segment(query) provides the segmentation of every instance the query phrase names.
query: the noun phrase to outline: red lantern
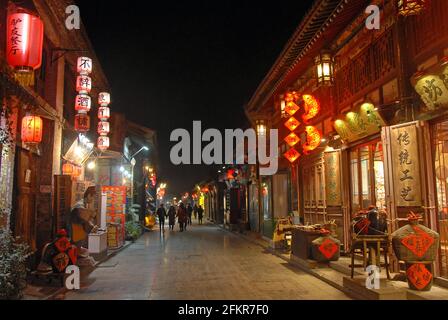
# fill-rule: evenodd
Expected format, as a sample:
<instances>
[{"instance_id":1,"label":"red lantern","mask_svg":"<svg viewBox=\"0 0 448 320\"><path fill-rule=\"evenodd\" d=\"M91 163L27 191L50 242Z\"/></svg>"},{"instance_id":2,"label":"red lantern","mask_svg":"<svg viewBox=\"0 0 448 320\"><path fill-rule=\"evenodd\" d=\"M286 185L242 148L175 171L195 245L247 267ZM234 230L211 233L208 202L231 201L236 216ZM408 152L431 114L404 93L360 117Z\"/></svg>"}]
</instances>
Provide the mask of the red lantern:
<instances>
[{"instance_id":1,"label":"red lantern","mask_svg":"<svg viewBox=\"0 0 448 320\"><path fill-rule=\"evenodd\" d=\"M320 109L320 105L318 101L314 96L310 95L303 95L303 97L305 113L302 117L303 121L306 122L313 118L319 113Z\"/></svg>"},{"instance_id":2,"label":"red lantern","mask_svg":"<svg viewBox=\"0 0 448 320\"><path fill-rule=\"evenodd\" d=\"M234 180L235 178L235 170L233 169L229 169L227 172L227 179L230 180Z\"/></svg>"},{"instance_id":3,"label":"red lantern","mask_svg":"<svg viewBox=\"0 0 448 320\"><path fill-rule=\"evenodd\" d=\"M105 121L100 121L99 123L98 121L98 126L97 130L98 134L103 135L107 135L110 131L110 127L109 122Z\"/></svg>"},{"instance_id":4,"label":"red lantern","mask_svg":"<svg viewBox=\"0 0 448 320\"><path fill-rule=\"evenodd\" d=\"M73 170L72 176L76 178L80 176L82 173L82 167L76 166L75 167L74 165Z\"/></svg>"},{"instance_id":5,"label":"red lantern","mask_svg":"<svg viewBox=\"0 0 448 320\"><path fill-rule=\"evenodd\" d=\"M77 77L76 84L76 90L80 93L88 94L91 90L92 86L92 81L90 77L85 75L81 75Z\"/></svg>"},{"instance_id":6,"label":"red lantern","mask_svg":"<svg viewBox=\"0 0 448 320\"><path fill-rule=\"evenodd\" d=\"M98 118L101 120L106 120L110 118L110 108L108 107L99 107L98 112Z\"/></svg>"},{"instance_id":7,"label":"red lantern","mask_svg":"<svg viewBox=\"0 0 448 320\"><path fill-rule=\"evenodd\" d=\"M75 130L78 132L85 132L89 131L90 127L90 117L86 114L82 113L75 115Z\"/></svg>"},{"instance_id":8,"label":"red lantern","mask_svg":"<svg viewBox=\"0 0 448 320\"><path fill-rule=\"evenodd\" d=\"M300 122L296 119L294 117L290 117L285 124L285 125L290 131L294 131L300 124Z\"/></svg>"},{"instance_id":9,"label":"red lantern","mask_svg":"<svg viewBox=\"0 0 448 320\"><path fill-rule=\"evenodd\" d=\"M72 175L74 171L74 166L70 163L64 163L62 167L62 173L65 175Z\"/></svg>"},{"instance_id":10,"label":"red lantern","mask_svg":"<svg viewBox=\"0 0 448 320\"><path fill-rule=\"evenodd\" d=\"M422 11L428 8L430 4L430 0L398 0L397 4L398 6L398 13L401 15L406 16L417 15Z\"/></svg>"},{"instance_id":11,"label":"red lantern","mask_svg":"<svg viewBox=\"0 0 448 320\"><path fill-rule=\"evenodd\" d=\"M103 107L107 107L110 103L110 94L106 92L100 92L98 96L98 104Z\"/></svg>"},{"instance_id":12,"label":"red lantern","mask_svg":"<svg viewBox=\"0 0 448 320\"><path fill-rule=\"evenodd\" d=\"M44 28L42 20L41 20L36 16L25 13L13 13L7 17L7 38L6 56L8 64L15 68L16 79L23 85L32 85L34 82L34 70L41 66Z\"/></svg>"},{"instance_id":13,"label":"red lantern","mask_svg":"<svg viewBox=\"0 0 448 320\"><path fill-rule=\"evenodd\" d=\"M305 130L307 135L307 139L305 145L304 143L303 148L305 151L307 153L315 149L320 145L321 141L321 133L313 126L306 126Z\"/></svg>"},{"instance_id":14,"label":"red lantern","mask_svg":"<svg viewBox=\"0 0 448 320\"><path fill-rule=\"evenodd\" d=\"M87 57L78 57L77 62L77 72L81 75L89 75L92 71L93 64L92 63L92 59L91 59Z\"/></svg>"},{"instance_id":15,"label":"red lantern","mask_svg":"<svg viewBox=\"0 0 448 320\"><path fill-rule=\"evenodd\" d=\"M292 163L296 161L300 156L300 153L293 148L291 148L285 153L284 154L285 158L287 159Z\"/></svg>"},{"instance_id":16,"label":"red lantern","mask_svg":"<svg viewBox=\"0 0 448 320\"><path fill-rule=\"evenodd\" d=\"M21 139L23 143L32 143L30 144L40 143L42 140L42 135L43 123L42 119L38 116L26 116L22 119L21 132Z\"/></svg>"},{"instance_id":17,"label":"red lantern","mask_svg":"<svg viewBox=\"0 0 448 320\"><path fill-rule=\"evenodd\" d=\"M105 150L109 148L109 137L105 136L99 136L97 142L97 147L101 150Z\"/></svg>"},{"instance_id":18,"label":"red lantern","mask_svg":"<svg viewBox=\"0 0 448 320\"><path fill-rule=\"evenodd\" d=\"M80 94L76 96L75 101L75 110L82 113L90 111L91 107L91 100L90 96L84 94Z\"/></svg>"},{"instance_id":19,"label":"red lantern","mask_svg":"<svg viewBox=\"0 0 448 320\"><path fill-rule=\"evenodd\" d=\"M295 91L291 91L293 92L289 92L285 94L285 101L288 102L297 102L300 97L298 93Z\"/></svg>"},{"instance_id":20,"label":"red lantern","mask_svg":"<svg viewBox=\"0 0 448 320\"><path fill-rule=\"evenodd\" d=\"M284 141L291 147L292 147L298 143L299 141L300 143L300 138L293 132L292 132L286 137L285 137Z\"/></svg>"}]
</instances>

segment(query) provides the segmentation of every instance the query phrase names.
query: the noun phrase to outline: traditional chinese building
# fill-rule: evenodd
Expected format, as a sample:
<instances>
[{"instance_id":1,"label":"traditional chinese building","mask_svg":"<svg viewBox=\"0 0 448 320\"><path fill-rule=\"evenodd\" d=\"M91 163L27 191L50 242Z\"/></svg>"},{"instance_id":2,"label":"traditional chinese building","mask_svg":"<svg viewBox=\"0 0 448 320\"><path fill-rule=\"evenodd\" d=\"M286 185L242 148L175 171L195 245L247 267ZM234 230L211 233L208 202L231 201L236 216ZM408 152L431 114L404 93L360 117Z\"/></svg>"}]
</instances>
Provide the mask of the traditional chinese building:
<instances>
[{"instance_id":1,"label":"traditional chinese building","mask_svg":"<svg viewBox=\"0 0 448 320\"><path fill-rule=\"evenodd\" d=\"M306 224L336 222L338 235L346 252L350 249L351 235L351 219L355 213L372 205L387 211L390 221L390 232L399 229L410 210L422 214L426 225L441 234L441 248L435 267L435 274L441 278L448 278L447 179L448 169L445 156L448 152L446 110L448 93L447 80L448 29L445 17L448 13L448 1L434 0L412 10L402 1L317 0L303 19L246 107L246 112L254 127L263 122L270 128L279 129L279 157L280 169L276 175L259 177L258 185L250 197L259 199L258 213L264 235L270 236L272 222L292 211ZM380 13L380 29L366 28L366 7L371 4L378 6Z\"/></svg>"},{"instance_id":2,"label":"traditional chinese building","mask_svg":"<svg viewBox=\"0 0 448 320\"><path fill-rule=\"evenodd\" d=\"M31 247L34 258L38 258L43 244L53 238L57 224L55 210L55 175L61 175L64 163L80 160L77 156L88 154L74 130L75 119L76 75L78 56L86 56L92 59L93 71L90 76L94 85L90 94L95 101L99 92L107 90L109 86L83 25L79 30L68 30L65 25L66 7L73 4L73 1L11 1L1 0L0 5L0 25L5 27L0 28L0 100L2 104L2 131L0 173L0 200L2 212L1 225L11 230ZM26 31L30 45L29 50L40 55L40 63L33 68L21 69L12 65L11 48L22 39L17 34L14 30L24 18L8 18L17 13L24 13L34 21ZM96 129L85 134L84 142L97 140ZM23 122L26 116L35 117L25 127ZM95 116L90 116L89 126L93 129ZM81 165L77 176L82 178L84 169ZM41 133L41 139L33 140L37 133ZM96 107L92 107L92 111L96 113Z\"/></svg>"}]
</instances>

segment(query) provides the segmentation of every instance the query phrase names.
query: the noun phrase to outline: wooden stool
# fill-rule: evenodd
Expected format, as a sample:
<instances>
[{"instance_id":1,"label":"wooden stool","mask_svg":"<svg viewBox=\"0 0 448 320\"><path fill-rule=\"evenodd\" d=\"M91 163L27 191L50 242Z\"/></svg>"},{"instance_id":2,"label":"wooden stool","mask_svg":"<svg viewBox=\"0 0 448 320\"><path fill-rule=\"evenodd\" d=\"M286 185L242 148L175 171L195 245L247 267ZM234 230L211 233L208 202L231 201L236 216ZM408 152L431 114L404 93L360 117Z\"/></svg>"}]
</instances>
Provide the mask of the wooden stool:
<instances>
[{"instance_id":1,"label":"wooden stool","mask_svg":"<svg viewBox=\"0 0 448 320\"><path fill-rule=\"evenodd\" d=\"M354 276L354 270L355 266L363 266L364 270L367 268L368 260L368 253L372 264L373 263L381 269L381 260L380 262L381 249L382 247L384 254L384 265L386 269L387 279L390 279L389 266L387 254L388 254L389 243L389 239L387 235L358 235L352 239L352 243L350 252L351 254L351 278L355 277ZM363 265L355 265L354 261L356 253L361 253L363 257Z\"/></svg>"}]
</instances>

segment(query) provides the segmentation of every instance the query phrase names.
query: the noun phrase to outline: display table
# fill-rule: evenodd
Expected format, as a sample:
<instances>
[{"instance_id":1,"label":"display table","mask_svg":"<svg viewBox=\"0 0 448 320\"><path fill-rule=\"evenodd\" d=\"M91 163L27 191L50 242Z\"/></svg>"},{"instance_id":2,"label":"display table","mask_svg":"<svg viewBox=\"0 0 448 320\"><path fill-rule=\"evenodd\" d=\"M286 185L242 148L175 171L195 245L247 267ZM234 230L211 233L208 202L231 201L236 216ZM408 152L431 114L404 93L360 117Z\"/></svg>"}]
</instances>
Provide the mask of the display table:
<instances>
[{"instance_id":1,"label":"display table","mask_svg":"<svg viewBox=\"0 0 448 320\"><path fill-rule=\"evenodd\" d=\"M291 231L292 236L291 245L291 254L304 260L310 259L312 258L311 253L311 245L314 240L321 237L321 232L314 230L306 230L298 228L293 228Z\"/></svg>"},{"instance_id":2,"label":"display table","mask_svg":"<svg viewBox=\"0 0 448 320\"><path fill-rule=\"evenodd\" d=\"M103 257L107 255L107 243L108 241L107 232L103 231L99 231L96 233L90 233L88 239L88 248L89 252L93 257L94 259L99 260Z\"/></svg>"}]
</instances>

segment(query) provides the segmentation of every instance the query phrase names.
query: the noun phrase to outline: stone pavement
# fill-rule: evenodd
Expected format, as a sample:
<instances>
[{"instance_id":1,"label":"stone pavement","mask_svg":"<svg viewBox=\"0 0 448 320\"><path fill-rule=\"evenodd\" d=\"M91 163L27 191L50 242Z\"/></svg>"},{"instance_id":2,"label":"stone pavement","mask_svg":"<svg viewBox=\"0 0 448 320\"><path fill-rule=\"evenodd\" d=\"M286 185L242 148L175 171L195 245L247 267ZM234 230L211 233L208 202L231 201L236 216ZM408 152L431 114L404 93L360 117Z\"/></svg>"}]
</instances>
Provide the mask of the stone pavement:
<instances>
[{"instance_id":1,"label":"stone pavement","mask_svg":"<svg viewBox=\"0 0 448 320\"><path fill-rule=\"evenodd\" d=\"M167 300L178 299L185 300L236 299L258 299L262 300L283 299L299 300L308 299L349 299L345 294L320 280L296 268L257 245L213 225L189 226L187 232L179 232L177 225L175 231L169 231L166 225L164 236L160 236L159 230L147 232L135 243L98 267L81 285L81 289L75 292L66 292L64 299L163 299Z\"/></svg>"}]
</instances>

